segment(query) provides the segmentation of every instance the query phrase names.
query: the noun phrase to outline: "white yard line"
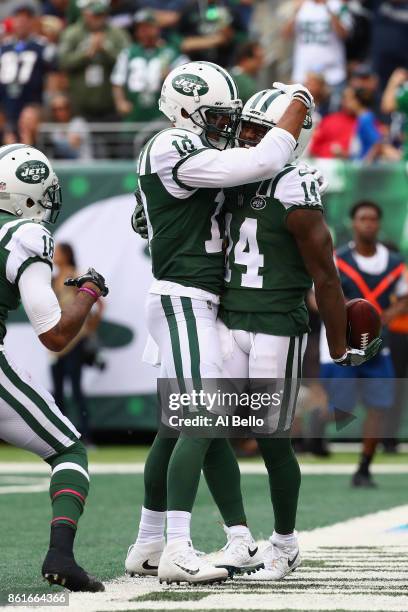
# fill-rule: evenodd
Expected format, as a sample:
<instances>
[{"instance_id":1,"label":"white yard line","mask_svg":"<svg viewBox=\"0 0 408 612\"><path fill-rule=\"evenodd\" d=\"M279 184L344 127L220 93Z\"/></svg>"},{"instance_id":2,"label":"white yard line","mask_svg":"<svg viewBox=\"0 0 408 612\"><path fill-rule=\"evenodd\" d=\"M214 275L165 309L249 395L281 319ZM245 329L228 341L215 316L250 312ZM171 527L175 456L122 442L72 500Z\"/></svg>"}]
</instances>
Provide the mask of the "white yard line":
<instances>
[{"instance_id":1,"label":"white yard line","mask_svg":"<svg viewBox=\"0 0 408 612\"><path fill-rule=\"evenodd\" d=\"M105 612L119 610L225 610L275 610L290 609L306 612L341 610L352 612L406 612L408 608L408 537L408 531L392 531L408 521L408 504L309 531L299 534L304 565L284 581L276 584L254 583L248 584L238 580L230 581L219 587L202 587L203 594L211 592L199 600L160 600L131 601L147 594L168 591L182 594L197 593L199 588L175 587L162 587L155 578L137 578L123 577L106 583L106 593L92 594L70 594L70 608L52 608L58 612ZM36 612L49 612L49 608L36 608ZM9 607L8 610L22 610Z\"/></svg>"},{"instance_id":2,"label":"white yard line","mask_svg":"<svg viewBox=\"0 0 408 612\"><path fill-rule=\"evenodd\" d=\"M144 463L138 462L136 463L90 463L89 469L91 474L143 474ZM50 474L50 468L46 463L34 462L0 462L0 474ZM349 475L355 472L356 466L353 464L301 464L300 465L302 473L306 475L322 475L326 474L341 475ZM408 474L408 465L402 464L374 464L372 470L374 474ZM266 470L264 464L260 462L240 462L240 469L242 474L266 474Z\"/></svg>"}]
</instances>

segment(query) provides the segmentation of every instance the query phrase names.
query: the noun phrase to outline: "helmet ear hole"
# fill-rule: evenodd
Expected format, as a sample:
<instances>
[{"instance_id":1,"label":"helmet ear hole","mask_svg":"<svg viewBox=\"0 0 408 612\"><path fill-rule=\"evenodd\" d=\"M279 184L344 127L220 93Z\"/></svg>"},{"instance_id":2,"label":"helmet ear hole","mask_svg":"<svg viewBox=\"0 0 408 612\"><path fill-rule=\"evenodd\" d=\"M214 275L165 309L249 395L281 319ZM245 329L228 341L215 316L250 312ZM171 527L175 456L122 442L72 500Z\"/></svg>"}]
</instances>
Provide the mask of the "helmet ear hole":
<instances>
[{"instance_id":1,"label":"helmet ear hole","mask_svg":"<svg viewBox=\"0 0 408 612\"><path fill-rule=\"evenodd\" d=\"M26 202L27 207L30 208L34 206L35 204L34 200L33 200L30 198L28 198Z\"/></svg>"},{"instance_id":2,"label":"helmet ear hole","mask_svg":"<svg viewBox=\"0 0 408 612\"><path fill-rule=\"evenodd\" d=\"M183 118L189 118L189 115L187 111L183 108L181 110L181 114Z\"/></svg>"}]
</instances>

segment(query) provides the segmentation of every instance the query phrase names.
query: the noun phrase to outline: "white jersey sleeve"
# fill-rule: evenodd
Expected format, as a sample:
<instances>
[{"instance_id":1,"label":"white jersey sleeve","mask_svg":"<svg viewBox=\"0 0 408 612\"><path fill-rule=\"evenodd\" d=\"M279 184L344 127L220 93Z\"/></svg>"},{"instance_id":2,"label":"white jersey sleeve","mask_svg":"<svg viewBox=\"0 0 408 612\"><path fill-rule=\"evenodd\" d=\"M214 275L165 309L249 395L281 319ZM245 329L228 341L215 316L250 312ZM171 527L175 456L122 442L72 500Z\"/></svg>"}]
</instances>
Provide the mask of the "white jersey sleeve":
<instances>
[{"instance_id":1,"label":"white jersey sleeve","mask_svg":"<svg viewBox=\"0 0 408 612\"><path fill-rule=\"evenodd\" d=\"M281 202L287 212L300 208L304 209L323 210L318 183L311 169L305 165L287 166L276 178L274 197Z\"/></svg>"},{"instance_id":2,"label":"white jersey sleeve","mask_svg":"<svg viewBox=\"0 0 408 612\"><path fill-rule=\"evenodd\" d=\"M249 149L239 148L222 151L205 146L199 136L187 130L172 128L162 132L149 141L139 157L138 168L140 176L156 173L168 192L175 197L185 199L189 197L199 188L217 188L232 187L273 177L289 160L296 145L295 139L287 131L277 128L271 129L257 146Z\"/></svg>"},{"instance_id":3,"label":"white jersey sleeve","mask_svg":"<svg viewBox=\"0 0 408 612\"><path fill-rule=\"evenodd\" d=\"M54 250L54 241L52 236L48 230L41 224L33 222L26 222L22 221L12 235L5 247L10 253L7 259L6 268L6 272L7 280L13 284L17 284L24 270L33 263L40 261L46 263L52 271L52 265Z\"/></svg>"},{"instance_id":4,"label":"white jersey sleeve","mask_svg":"<svg viewBox=\"0 0 408 612\"><path fill-rule=\"evenodd\" d=\"M18 285L23 306L28 317L37 335L45 333L57 325L61 317L61 310L56 296L51 285L51 268L43 262L36 262L26 268L20 278Z\"/></svg>"},{"instance_id":5,"label":"white jersey sleeve","mask_svg":"<svg viewBox=\"0 0 408 612\"><path fill-rule=\"evenodd\" d=\"M199 155L191 154L179 163L175 171L175 176L180 183L187 186L197 188L228 188L271 178L277 174L289 161L294 151L296 144L294 137L287 131L279 128L272 128L257 146L250 148L240 148L228 149L223 151L212 148L204 148Z\"/></svg>"},{"instance_id":6,"label":"white jersey sleeve","mask_svg":"<svg viewBox=\"0 0 408 612\"><path fill-rule=\"evenodd\" d=\"M149 141L140 154L138 162L138 172L139 176L153 174L157 174L166 190L173 196L179 199L187 199L197 190L188 185L185 185L178 179L177 172L178 167L185 159L207 150L199 136L188 130L176 128L170 128L159 133Z\"/></svg>"}]
</instances>

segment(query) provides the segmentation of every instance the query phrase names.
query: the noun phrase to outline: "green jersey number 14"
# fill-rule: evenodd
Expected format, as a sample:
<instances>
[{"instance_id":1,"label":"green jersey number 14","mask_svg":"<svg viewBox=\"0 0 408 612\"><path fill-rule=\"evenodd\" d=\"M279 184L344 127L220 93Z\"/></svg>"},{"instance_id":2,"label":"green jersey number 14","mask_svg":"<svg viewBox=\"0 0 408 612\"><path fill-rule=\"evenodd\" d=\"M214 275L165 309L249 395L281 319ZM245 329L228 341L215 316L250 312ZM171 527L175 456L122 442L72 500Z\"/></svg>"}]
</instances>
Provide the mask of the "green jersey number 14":
<instances>
[{"instance_id":1,"label":"green jersey number 14","mask_svg":"<svg viewBox=\"0 0 408 612\"><path fill-rule=\"evenodd\" d=\"M231 213L226 213L226 230L228 238L228 246L226 254L227 263L226 264L225 279L226 283L231 281L231 271L229 266L229 262L232 256L234 257L234 263L246 267L246 272L241 274L241 286L251 288L263 288L263 278L259 271L264 265L264 255L260 253L257 238L257 219L246 217L240 227L238 240L235 245L231 237L230 226L232 217Z\"/></svg>"}]
</instances>

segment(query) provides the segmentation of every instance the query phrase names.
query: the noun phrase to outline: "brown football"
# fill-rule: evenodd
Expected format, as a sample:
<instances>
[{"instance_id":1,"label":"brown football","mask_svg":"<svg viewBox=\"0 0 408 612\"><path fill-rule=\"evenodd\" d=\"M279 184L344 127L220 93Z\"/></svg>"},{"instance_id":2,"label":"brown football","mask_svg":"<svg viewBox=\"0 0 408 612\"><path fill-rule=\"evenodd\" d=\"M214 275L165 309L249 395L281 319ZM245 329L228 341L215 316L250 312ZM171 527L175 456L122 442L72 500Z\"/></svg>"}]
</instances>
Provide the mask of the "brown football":
<instances>
[{"instance_id":1,"label":"brown football","mask_svg":"<svg viewBox=\"0 0 408 612\"><path fill-rule=\"evenodd\" d=\"M380 335L381 331L381 320L378 312L374 306L367 300L360 298L356 298L346 303L347 319L347 342L349 347L363 350L374 339Z\"/></svg>"}]
</instances>

